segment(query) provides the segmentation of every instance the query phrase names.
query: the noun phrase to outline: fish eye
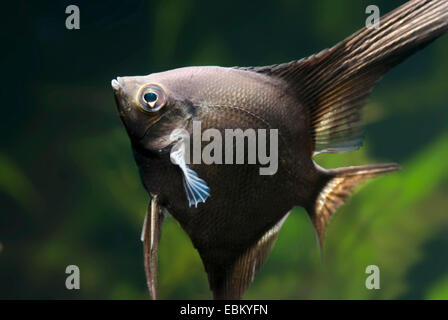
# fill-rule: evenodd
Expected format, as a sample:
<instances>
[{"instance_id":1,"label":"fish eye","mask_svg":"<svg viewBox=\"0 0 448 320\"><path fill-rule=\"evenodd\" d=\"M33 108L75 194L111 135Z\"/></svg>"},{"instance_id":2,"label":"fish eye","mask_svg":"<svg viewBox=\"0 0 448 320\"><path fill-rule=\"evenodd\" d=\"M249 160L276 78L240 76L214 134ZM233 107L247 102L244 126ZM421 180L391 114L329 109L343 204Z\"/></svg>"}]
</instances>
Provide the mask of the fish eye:
<instances>
[{"instance_id":1,"label":"fish eye","mask_svg":"<svg viewBox=\"0 0 448 320\"><path fill-rule=\"evenodd\" d=\"M147 92L149 93L144 94L143 99L144 97L145 102L148 104L152 104L156 102L158 98L157 94L153 92Z\"/></svg>"},{"instance_id":2,"label":"fish eye","mask_svg":"<svg viewBox=\"0 0 448 320\"><path fill-rule=\"evenodd\" d=\"M151 112L155 112L159 110L164 106L165 102L165 96L163 90L159 86L155 85L150 85L145 87L141 90L139 102L144 111Z\"/></svg>"}]
</instances>

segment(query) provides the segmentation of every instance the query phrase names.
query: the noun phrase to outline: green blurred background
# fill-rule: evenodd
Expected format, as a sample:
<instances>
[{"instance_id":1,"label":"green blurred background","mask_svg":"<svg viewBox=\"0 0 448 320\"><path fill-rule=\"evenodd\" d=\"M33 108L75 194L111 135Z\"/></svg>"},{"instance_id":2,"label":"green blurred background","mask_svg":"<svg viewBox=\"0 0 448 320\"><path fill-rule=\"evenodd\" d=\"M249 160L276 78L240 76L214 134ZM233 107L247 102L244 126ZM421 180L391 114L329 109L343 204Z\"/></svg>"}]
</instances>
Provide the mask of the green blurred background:
<instances>
[{"instance_id":1,"label":"green blurred background","mask_svg":"<svg viewBox=\"0 0 448 320\"><path fill-rule=\"evenodd\" d=\"M0 32L2 39L2 112L0 131L0 298L147 299L148 295L145 283L140 232L148 198L140 182L128 139L118 117L110 84L110 79L123 75L141 75L188 65L265 65L301 58L333 45L364 25L366 5L377 4L383 14L400 5L403 1L372 1L344 0L231 2L169 0L149 2L131 1L65 1L44 3L19 1L4 8ZM255 299L448 299L448 129L448 39L446 35L389 73L374 91L365 110L366 136L363 149L349 154L317 156L317 162L326 168L395 161L404 166L402 171L373 181L360 190L331 220L321 263L313 229L303 209L296 208L285 224L270 258L244 297ZM165 299L207 299L211 297L201 261L186 235L171 216L165 223L160 250L160 298ZM71 264L79 265L81 272L81 289L70 291L65 288L65 267ZM81 12L81 30L65 30L65 7L77 3ZM381 290L367 290L365 268L373 263L381 269Z\"/></svg>"}]
</instances>

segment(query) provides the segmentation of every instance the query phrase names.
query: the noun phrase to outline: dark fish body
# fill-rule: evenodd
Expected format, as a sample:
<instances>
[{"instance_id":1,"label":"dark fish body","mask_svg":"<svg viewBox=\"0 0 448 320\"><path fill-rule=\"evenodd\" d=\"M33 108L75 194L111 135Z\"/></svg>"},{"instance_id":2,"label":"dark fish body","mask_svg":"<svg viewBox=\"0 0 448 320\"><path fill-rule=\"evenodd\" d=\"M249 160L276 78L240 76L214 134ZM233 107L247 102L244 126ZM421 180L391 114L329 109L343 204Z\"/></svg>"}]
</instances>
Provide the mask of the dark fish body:
<instances>
[{"instance_id":1,"label":"dark fish body","mask_svg":"<svg viewBox=\"0 0 448 320\"><path fill-rule=\"evenodd\" d=\"M362 139L361 122L362 106L375 83L391 68L445 32L448 25L448 1L428 1L414 0L382 18L380 29L363 29L332 48L305 59L272 66L239 68L205 67L187 67L146 76L118 78L112 82L120 115L131 139L135 157L144 186L152 198L147 214L143 233L148 284L152 297L156 296L157 250L163 216L163 208L170 212L188 234L203 260L215 298L241 298L253 278L266 259L283 223L294 206L303 206L308 211L321 243L329 219L357 185L369 178L398 169L397 164L386 164L325 170L313 162L313 155L320 152L347 152L359 148ZM209 128L217 129L224 138L226 129L278 129L278 168L274 175L259 175L261 163L247 164L247 151L244 164L219 164L189 163L189 168L209 186L210 196L196 206L190 206L184 178L185 170L169 161L174 145L169 135L176 129L185 129L192 137L194 121L200 121L202 133ZM203 149L209 142L202 142Z\"/></svg>"},{"instance_id":2,"label":"dark fish body","mask_svg":"<svg viewBox=\"0 0 448 320\"><path fill-rule=\"evenodd\" d=\"M160 205L167 208L189 235L207 267L214 269L213 274L224 274L246 250L256 244L263 235L274 226L296 205L307 207L316 192L311 186L320 186L326 179L325 174L318 170L310 157L312 146L309 137L309 117L293 93L286 90L282 82L257 73L229 68L211 67L189 67L153 75L157 82L176 91L181 91L186 82L190 88L181 99L187 114L182 117L176 112L172 116L168 115L153 126L151 131L154 137L167 136L174 129L173 122L178 126L185 126L191 133L193 120L200 120L202 129L214 128L220 130L224 136L224 129L278 129L279 134L278 143L279 163L277 172L273 175L259 175L259 166L247 164L232 164L190 165L207 182L212 192L211 198L197 207L188 207L180 170L170 162L168 152L158 152L166 145L162 143L150 151L145 147L135 147L135 155L145 185L149 193L158 195ZM175 79L174 83L169 82L173 74ZM155 139L151 136L148 140L150 144ZM277 105L279 112L272 112Z\"/></svg>"},{"instance_id":3,"label":"dark fish body","mask_svg":"<svg viewBox=\"0 0 448 320\"><path fill-rule=\"evenodd\" d=\"M192 67L165 72L168 78L173 72L182 84L188 81L190 88L196 91L196 97L188 96L184 102L189 107L190 111L183 124L192 134L192 120L201 121L201 129L215 128L221 131L223 137L225 129L239 129L259 128L264 129L279 128L279 166L276 174L269 176L261 176L257 165L243 164L190 164L191 168L207 181L212 191L211 197L197 208L188 206L182 184L181 173L176 166L171 165L168 153L160 154L158 150L163 149L162 145L157 146L153 155L144 148L142 153L136 148L136 158L148 191L153 194L158 194L160 203L167 207L188 233L199 250L210 246L227 248L231 238L233 250L245 249L248 242L256 241L264 232L272 226L295 205L305 206L313 191L308 187L317 184L322 175L316 168L310 156L311 148L306 113L292 94L288 94L278 82L252 72L218 67ZM155 136L166 135L175 128L170 127L173 118L168 116L153 126ZM283 107L280 113L273 113L271 108L276 105ZM165 73L155 74L161 84ZM234 234L240 234L236 239ZM253 229L254 224L259 226Z\"/></svg>"}]
</instances>

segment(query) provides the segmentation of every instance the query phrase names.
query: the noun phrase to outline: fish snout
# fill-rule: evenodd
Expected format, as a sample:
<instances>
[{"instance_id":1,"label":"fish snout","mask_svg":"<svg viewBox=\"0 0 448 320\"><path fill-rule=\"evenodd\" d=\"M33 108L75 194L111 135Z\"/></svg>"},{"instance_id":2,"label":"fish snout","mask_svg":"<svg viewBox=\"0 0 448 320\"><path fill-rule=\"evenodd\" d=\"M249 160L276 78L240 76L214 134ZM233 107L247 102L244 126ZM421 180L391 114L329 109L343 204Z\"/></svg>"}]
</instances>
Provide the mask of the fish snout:
<instances>
[{"instance_id":1,"label":"fish snout","mask_svg":"<svg viewBox=\"0 0 448 320\"><path fill-rule=\"evenodd\" d=\"M123 89L123 83L119 80L122 78L118 77L117 78L112 80L111 83L112 88L113 88L116 93Z\"/></svg>"},{"instance_id":2,"label":"fish snout","mask_svg":"<svg viewBox=\"0 0 448 320\"><path fill-rule=\"evenodd\" d=\"M124 117L126 112L125 111L129 112L130 108L129 108L124 87L123 79L119 77L115 79L111 80L111 85L113 89L117 108L121 117L123 118Z\"/></svg>"}]
</instances>

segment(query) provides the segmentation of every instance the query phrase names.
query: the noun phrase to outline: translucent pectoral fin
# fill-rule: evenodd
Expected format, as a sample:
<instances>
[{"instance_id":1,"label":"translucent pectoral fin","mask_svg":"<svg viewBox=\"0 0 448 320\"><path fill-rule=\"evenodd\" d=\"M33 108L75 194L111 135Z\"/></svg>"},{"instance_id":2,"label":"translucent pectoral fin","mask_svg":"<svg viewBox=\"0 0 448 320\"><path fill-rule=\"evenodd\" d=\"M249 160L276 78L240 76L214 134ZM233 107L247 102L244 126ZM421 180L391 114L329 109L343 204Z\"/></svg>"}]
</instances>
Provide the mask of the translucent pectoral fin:
<instances>
[{"instance_id":1,"label":"translucent pectoral fin","mask_svg":"<svg viewBox=\"0 0 448 320\"><path fill-rule=\"evenodd\" d=\"M210 190L205 181L198 177L197 173L186 166L185 170L183 170L184 174L184 183L187 194L190 206L194 205L196 208L198 203L206 201L210 194Z\"/></svg>"},{"instance_id":2,"label":"translucent pectoral fin","mask_svg":"<svg viewBox=\"0 0 448 320\"><path fill-rule=\"evenodd\" d=\"M189 168L185 161L181 150L176 150L178 151L171 152L170 156L173 163L174 163L180 167L183 173L184 179L184 185L189 203L189 207L190 206L194 205L196 208L199 203L204 202L210 195L210 190L205 181L198 176L196 172Z\"/></svg>"}]
</instances>

